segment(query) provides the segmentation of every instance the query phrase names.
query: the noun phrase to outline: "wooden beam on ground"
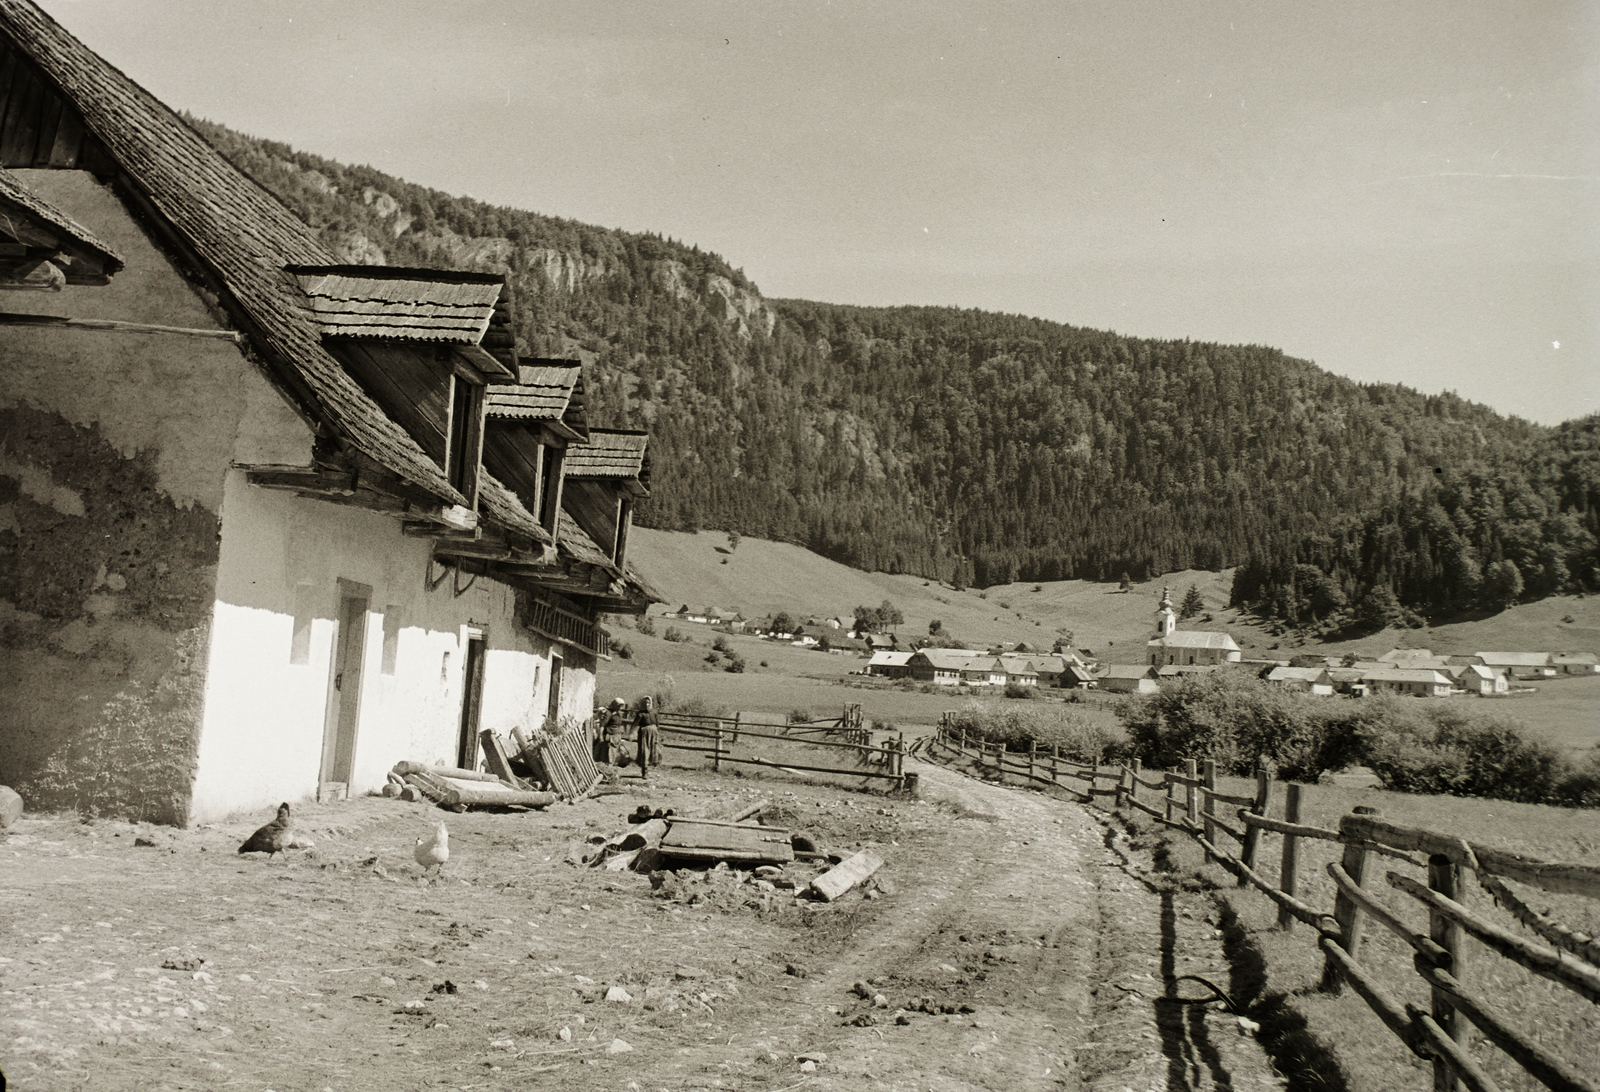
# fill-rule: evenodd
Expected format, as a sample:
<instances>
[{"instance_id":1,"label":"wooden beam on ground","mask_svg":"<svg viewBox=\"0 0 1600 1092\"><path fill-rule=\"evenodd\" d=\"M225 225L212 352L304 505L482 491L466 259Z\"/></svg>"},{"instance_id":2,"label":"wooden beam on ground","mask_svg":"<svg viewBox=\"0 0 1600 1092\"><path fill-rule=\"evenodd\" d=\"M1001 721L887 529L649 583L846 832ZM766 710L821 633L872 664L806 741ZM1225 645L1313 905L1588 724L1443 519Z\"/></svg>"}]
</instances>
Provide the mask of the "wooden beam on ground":
<instances>
[{"instance_id":1,"label":"wooden beam on ground","mask_svg":"<svg viewBox=\"0 0 1600 1092\"><path fill-rule=\"evenodd\" d=\"M885 862L870 849L864 849L813 880L810 886L827 901L833 901L871 877Z\"/></svg>"}]
</instances>

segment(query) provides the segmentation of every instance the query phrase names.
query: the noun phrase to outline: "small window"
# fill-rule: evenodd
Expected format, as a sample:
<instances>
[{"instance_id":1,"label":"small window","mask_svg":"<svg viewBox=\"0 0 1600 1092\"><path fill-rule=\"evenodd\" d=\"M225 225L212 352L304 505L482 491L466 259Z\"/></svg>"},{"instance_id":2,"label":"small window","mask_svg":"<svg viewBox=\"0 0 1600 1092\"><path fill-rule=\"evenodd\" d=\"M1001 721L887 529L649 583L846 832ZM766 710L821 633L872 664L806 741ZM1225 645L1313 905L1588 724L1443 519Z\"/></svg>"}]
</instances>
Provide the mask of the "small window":
<instances>
[{"instance_id":1,"label":"small window","mask_svg":"<svg viewBox=\"0 0 1600 1092\"><path fill-rule=\"evenodd\" d=\"M393 676L396 672L396 667L399 637L402 620L402 606L395 604L386 605L384 614L381 674Z\"/></svg>"},{"instance_id":2,"label":"small window","mask_svg":"<svg viewBox=\"0 0 1600 1092\"><path fill-rule=\"evenodd\" d=\"M294 591L293 614L293 626L289 660L290 664L304 666L309 664L310 656L311 632L314 613L314 584L302 582L296 585Z\"/></svg>"}]
</instances>

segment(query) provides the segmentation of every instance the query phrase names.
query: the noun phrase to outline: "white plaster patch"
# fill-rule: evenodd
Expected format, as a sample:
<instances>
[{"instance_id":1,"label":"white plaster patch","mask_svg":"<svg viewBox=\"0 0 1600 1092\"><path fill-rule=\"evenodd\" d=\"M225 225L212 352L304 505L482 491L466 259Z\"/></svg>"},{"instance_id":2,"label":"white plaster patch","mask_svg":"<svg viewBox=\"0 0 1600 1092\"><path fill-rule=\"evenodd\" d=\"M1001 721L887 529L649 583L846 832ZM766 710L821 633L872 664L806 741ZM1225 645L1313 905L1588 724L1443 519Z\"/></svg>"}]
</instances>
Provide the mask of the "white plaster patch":
<instances>
[{"instance_id":1,"label":"white plaster patch","mask_svg":"<svg viewBox=\"0 0 1600 1092\"><path fill-rule=\"evenodd\" d=\"M64 515L79 517L85 516L85 508L80 494L65 486L55 482L48 470L22 461L5 448L0 447L0 475L16 480L22 493ZM15 516L13 511L10 518L15 525Z\"/></svg>"}]
</instances>

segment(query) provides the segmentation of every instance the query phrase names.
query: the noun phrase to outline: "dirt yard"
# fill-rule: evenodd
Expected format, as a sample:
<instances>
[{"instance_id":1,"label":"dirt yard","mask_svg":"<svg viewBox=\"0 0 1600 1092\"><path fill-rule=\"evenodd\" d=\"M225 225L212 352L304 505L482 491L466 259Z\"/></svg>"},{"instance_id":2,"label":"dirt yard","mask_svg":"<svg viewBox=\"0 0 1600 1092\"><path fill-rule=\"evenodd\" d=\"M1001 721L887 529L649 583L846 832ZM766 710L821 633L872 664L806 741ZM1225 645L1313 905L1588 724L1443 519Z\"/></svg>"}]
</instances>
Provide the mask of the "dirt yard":
<instances>
[{"instance_id":1,"label":"dirt yard","mask_svg":"<svg viewBox=\"0 0 1600 1092\"><path fill-rule=\"evenodd\" d=\"M541 813L448 815L428 806L375 798L299 809L296 827L316 845L270 861L233 852L266 814L186 832L57 816L22 819L0 844L0 1065L14 1090L223 1089L275 1090L568 1088L650 1092L659 1089L1130 1089L1251 1090L1281 1085L1248 1028L1216 1006L1178 1005L1164 995L1206 996L1185 974L1228 980L1213 903L1170 883L1093 812L1064 800L986 785L936 767L908 763L922 777L919 799L667 769L649 788L624 779L624 792ZM568 858L590 838L618 832L638 804L722 816L764 796L775 801L767 822L805 833L828 852L871 846L888 862L875 881L829 905L795 897L818 867L795 865L768 884L728 870L651 876L576 866ZM451 829L452 855L440 878L421 878L410 847L442 815Z\"/></svg>"}]
</instances>

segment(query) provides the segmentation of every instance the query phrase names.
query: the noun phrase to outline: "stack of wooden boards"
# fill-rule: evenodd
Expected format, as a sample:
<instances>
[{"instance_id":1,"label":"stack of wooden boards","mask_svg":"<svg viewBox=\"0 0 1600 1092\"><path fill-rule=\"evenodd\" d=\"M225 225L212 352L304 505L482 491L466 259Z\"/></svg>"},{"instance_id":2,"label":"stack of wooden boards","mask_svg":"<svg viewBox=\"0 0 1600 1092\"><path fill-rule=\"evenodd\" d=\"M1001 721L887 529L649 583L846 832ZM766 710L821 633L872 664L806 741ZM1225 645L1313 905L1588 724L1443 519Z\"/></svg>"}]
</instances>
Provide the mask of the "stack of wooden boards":
<instances>
[{"instance_id":1,"label":"stack of wooden boards","mask_svg":"<svg viewBox=\"0 0 1600 1092\"><path fill-rule=\"evenodd\" d=\"M431 766L409 761L401 761L395 765L389 776L390 785L411 786L421 795L443 806L455 808L514 805L543 809L556 802L555 794L527 790L519 781L507 782L496 776L458 768Z\"/></svg>"},{"instance_id":2,"label":"stack of wooden boards","mask_svg":"<svg viewBox=\"0 0 1600 1092\"><path fill-rule=\"evenodd\" d=\"M590 743L584 733L570 732L557 736L542 736L530 741L514 728L512 737L520 752L519 757L534 770L536 778L548 785L562 800L576 800L587 796L602 781L602 776L592 756ZM484 744L492 768L496 768L496 752L501 762L506 761L498 740L490 747L493 734L486 730Z\"/></svg>"}]
</instances>

